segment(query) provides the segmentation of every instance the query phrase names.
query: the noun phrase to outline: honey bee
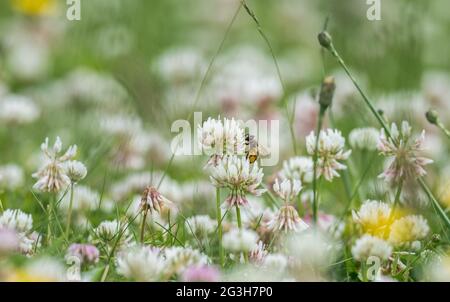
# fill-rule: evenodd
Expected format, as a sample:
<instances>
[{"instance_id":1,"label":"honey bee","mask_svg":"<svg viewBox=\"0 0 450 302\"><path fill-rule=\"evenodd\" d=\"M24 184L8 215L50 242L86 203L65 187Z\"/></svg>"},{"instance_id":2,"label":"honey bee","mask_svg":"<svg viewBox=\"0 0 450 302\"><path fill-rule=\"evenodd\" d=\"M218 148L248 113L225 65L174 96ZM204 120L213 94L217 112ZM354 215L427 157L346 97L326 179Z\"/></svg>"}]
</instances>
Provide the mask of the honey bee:
<instances>
[{"instance_id":1,"label":"honey bee","mask_svg":"<svg viewBox=\"0 0 450 302\"><path fill-rule=\"evenodd\" d=\"M271 153L265 147L259 144L253 135L247 134L246 133L245 140L245 146L246 146L245 150L246 154L246 157L252 165L258 158L259 156L263 156L263 157L268 155Z\"/></svg>"}]
</instances>

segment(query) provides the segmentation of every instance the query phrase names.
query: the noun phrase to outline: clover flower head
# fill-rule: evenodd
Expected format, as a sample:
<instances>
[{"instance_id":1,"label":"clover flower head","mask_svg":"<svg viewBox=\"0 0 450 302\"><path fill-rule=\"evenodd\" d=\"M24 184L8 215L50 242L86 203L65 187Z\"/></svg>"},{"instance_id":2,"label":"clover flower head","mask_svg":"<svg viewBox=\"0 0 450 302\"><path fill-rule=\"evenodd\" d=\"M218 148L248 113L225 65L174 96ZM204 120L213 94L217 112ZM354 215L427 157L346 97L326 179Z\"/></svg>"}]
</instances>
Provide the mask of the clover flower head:
<instances>
[{"instance_id":1,"label":"clover flower head","mask_svg":"<svg viewBox=\"0 0 450 302\"><path fill-rule=\"evenodd\" d=\"M338 161L347 160L351 153L351 150L345 151L345 140L340 131L333 129L325 129L327 130L320 131L318 145L317 156L317 177L323 175L326 180L330 181L335 177L339 177L338 170L345 170L346 166ZM306 146L308 154L314 155L316 145L317 137L313 131L306 137Z\"/></svg>"},{"instance_id":2,"label":"clover flower head","mask_svg":"<svg viewBox=\"0 0 450 302\"><path fill-rule=\"evenodd\" d=\"M164 273L165 261L158 251L147 246L134 246L119 253L116 261L117 271L119 274L129 279L136 281L143 281L147 282L152 281L160 281Z\"/></svg>"},{"instance_id":3,"label":"clover flower head","mask_svg":"<svg viewBox=\"0 0 450 302\"><path fill-rule=\"evenodd\" d=\"M273 231L296 232L300 232L305 230L309 228L309 225L304 222L299 216L297 211L292 205L286 204L281 207L275 215L272 220L269 221L267 225L269 229Z\"/></svg>"},{"instance_id":4,"label":"clover flower head","mask_svg":"<svg viewBox=\"0 0 450 302\"><path fill-rule=\"evenodd\" d=\"M254 231L246 229L239 229L235 228L224 234L223 239L223 244L224 248L233 252L249 252L255 247L258 237L258 236Z\"/></svg>"},{"instance_id":5,"label":"clover flower head","mask_svg":"<svg viewBox=\"0 0 450 302\"><path fill-rule=\"evenodd\" d=\"M352 211L353 220L359 224L362 228L363 232L369 234L376 236L383 237L388 231L391 222L391 207L387 204L379 201L371 200L366 200L362 205L358 211Z\"/></svg>"},{"instance_id":6,"label":"clover flower head","mask_svg":"<svg viewBox=\"0 0 450 302\"><path fill-rule=\"evenodd\" d=\"M387 167L379 177L390 183L397 183L405 179L412 179L426 175L425 166L433 162L432 160L421 156L419 154L423 149L422 145L423 145L425 138L425 131L422 131L419 137L412 139L412 129L407 121L403 120L400 131L395 123L392 124L390 129L391 137L387 136L383 128L381 131L380 138L378 145L378 149L381 154L388 157Z\"/></svg>"},{"instance_id":7,"label":"clover flower head","mask_svg":"<svg viewBox=\"0 0 450 302\"><path fill-rule=\"evenodd\" d=\"M65 153L61 155L62 147L62 142L58 136L53 147L49 147L49 141L47 137L42 145L41 143L41 149L46 157L46 160L44 164L37 172L32 175L38 181L34 184L33 188L39 191L46 192L57 192L67 187L71 181L65 170L64 164L75 156L77 151L77 146L75 145L70 146Z\"/></svg>"},{"instance_id":8,"label":"clover flower head","mask_svg":"<svg viewBox=\"0 0 450 302\"><path fill-rule=\"evenodd\" d=\"M98 249L94 245L86 244L73 244L68 247L66 258L67 257L74 256L79 258L82 264L94 264L98 262L99 260L99 256L100 254Z\"/></svg>"},{"instance_id":9,"label":"clover flower head","mask_svg":"<svg viewBox=\"0 0 450 302\"><path fill-rule=\"evenodd\" d=\"M245 151L245 137L243 128L240 126L239 122L234 119L230 119L224 118L223 123L220 117L218 120L209 118L202 125L198 125L198 130L197 128L199 146L206 154L211 156L207 164L207 167L218 165L224 155L242 155Z\"/></svg>"},{"instance_id":10,"label":"clover flower head","mask_svg":"<svg viewBox=\"0 0 450 302\"><path fill-rule=\"evenodd\" d=\"M141 198L141 209L145 210L149 210L152 212L154 211L160 214L162 210L167 209L175 209L175 204L171 201L166 198L160 193L159 193L157 189L153 187L149 187L145 188Z\"/></svg>"},{"instance_id":11,"label":"clover flower head","mask_svg":"<svg viewBox=\"0 0 450 302\"><path fill-rule=\"evenodd\" d=\"M426 220L423 216L419 215L409 215L396 220L392 224L390 229L389 238L389 242L395 246L402 246L406 245L413 246L415 242L419 241L423 239L429 234L430 228Z\"/></svg>"},{"instance_id":12,"label":"clover flower head","mask_svg":"<svg viewBox=\"0 0 450 302\"><path fill-rule=\"evenodd\" d=\"M261 168L259 168L256 162L252 164L245 158L234 156L228 156L223 159L218 166L211 168L211 174L210 179L213 185L219 188L228 188L231 192L225 201L230 207L235 206L247 205L249 201L245 198L247 193L259 196L266 190L262 189L258 189L263 179L263 173Z\"/></svg>"},{"instance_id":13,"label":"clover flower head","mask_svg":"<svg viewBox=\"0 0 450 302\"><path fill-rule=\"evenodd\" d=\"M352 130L349 135L349 142L352 148L363 150L373 151L377 149L378 142L379 136L379 131L374 128L368 127L366 128L357 128Z\"/></svg>"},{"instance_id":14,"label":"clover flower head","mask_svg":"<svg viewBox=\"0 0 450 302\"><path fill-rule=\"evenodd\" d=\"M295 179L299 180L303 183L308 183L312 182L313 178L313 161L311 157L303 156L297 156L283 162L283 168L280 174L282 178Z\"/></svg>"},{"instance_id":15,"label":"clover flower head","mask_svg":"<svg viewBox=\"0 0 450 302\"><path fill-rule=\"evenodd\" d=\"M366 261L370 257L377 257L382 260L387 260L392 253L392 248L389 243L382 239L367 234L357 240L351 250L353 257L358 261Z\"/></svg>"},{"instance_id":16,"label":"clover flower head","mask_svg":"<svg viewBox=\"0 0 450 302\"><path fill-rule=\"evenodd\" d=\"M301 181L299 180L290 180L286 179L282 180L280 185L278 178L277 180L276 178L273 187L273 189L278 196L287 203L288 203L298 196L302 188Z\"/></svg>"}]
</instances>

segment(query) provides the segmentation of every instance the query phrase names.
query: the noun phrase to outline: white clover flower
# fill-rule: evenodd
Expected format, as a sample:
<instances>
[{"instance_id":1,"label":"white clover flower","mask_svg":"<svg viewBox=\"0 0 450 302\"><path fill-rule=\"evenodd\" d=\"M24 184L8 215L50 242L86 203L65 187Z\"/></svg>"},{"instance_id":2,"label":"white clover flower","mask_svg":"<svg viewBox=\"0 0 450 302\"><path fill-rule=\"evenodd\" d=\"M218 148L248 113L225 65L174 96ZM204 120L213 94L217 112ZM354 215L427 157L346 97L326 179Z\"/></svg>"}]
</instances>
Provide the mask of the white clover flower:
<instances>
[{"instance_id":1,"label":"white clover flower","mask_svg":"<svg viewBox=\"0 0 450 302\"><path fill-rule=\"evenodd\" d=\"M389 242L395 246L410 245L417 241L424 239L428 234L430 230L427 221L423 216L419 215L409 215L394 221L391 226L389 236Z\"/></svg>"},{"instance_id":2,"label":"white clover flower","mask_svg":"<svg viewBox=\"0 0 450 302\"><path fill-rule=\"evenodd\" d=\"M206 154L212 156L208 162L207 166L214 166L218 165L224 155L242 155L245 151L245 137L244 130L236 120L224 118L224 121L209 118L202 125L198 125L197 133L198 137L199 146Z\"/></svg>"},{"instance_id":3,"label":"white clover flower","mask_svg":"<svg viewBox=\"0 0 450 302\"><path fill-rule=\"evenodd\" d=\"M209 260L207 256L195 249L188 247L184 248L184 247L175 246L164 249L164 253L166 262L165 273L169 276L175 274L179 275L187 268L191 266L199 266L208 264Z\"/></svg>"},{"instance_id":4,"label":"white clover flower","mask_svg":"<svg viewBox=\"0 0 450 302\"><path fill-rule=\"evenodd\" d=\"M6 95L0 99L0 122L3 122L7 124L25 124L34 122L38 118L40 114L39 108L35 104L32 100L27 97L18 95Z\"/></svg>"},{"instance_id":5,"label":"white clover flower","mask_svg":"<svg viewBox=\"0 0 450 302\"><path fill-rule=\"evenodd\" d=\"M41 149L47 158L43 166L35 173L31 176L38 179L33 188L40 191L47 192L57 192L67 187L70 183L70 178L68 177L64 168L64 163L73 158L76 154L77 149L76 145L70 146L64 154L60 155L62 148L62 142L58 136L52 149L48 147L49 141L47 137L41 147Z\"/></svg>"},{"instance_id":6,"label":"white clover flower","mask_svg":"<svg viewBox=\"0 0 450 302\"><path fill-rule=\"evenodd\" d=\"M352 213L353 219L356 223L360 224L364 232L373 235L384 237L389 228L391 216L391 209L389 205L385 203L379 201L371 200L366 200L362 205L358 211L353 211Z\"/></svg>"},{"instance_id":7,"label":"white clover flower","mask_svg":"<svg viewBox=\"0 0 450 302\"><path fill-rule=\"evenodd\" d=\"M99 193L86 186L74 186L73 203L72 207L74 211L79 212L87 213L88 212L93 211L98 209L100 205L100 201L101 197ZM67 211L69 207L70 199L70 193L65 193L61 201L60 206L62 210ZM60 198L62 197L63 193L60 193Z\"/></svg>"},{"instance_id":8,"label":"white clover flower","mask_svg":"<svg viewBox=\"0 0 450 302\"><path fill-rule=\"evenodd\" d=\"M28 255L32 253L34 247L40 245L39 237L36 233L32 231L33 225L33 220L31 215L25 213L20 210L16 210L6 209L0 216L0 229L5 229L10 230L16 232L18 237L19 243L19 250L24 254Z\"/></svg>"},{"instance_id":9,"label":"white clover flower","mask_svg":"<svg viewBox=\"0 0 450 302\"><path fill-rule=\"evenodd\" d=\"M392 253L392 248L389 243L382 239L367 234L357 240L352 248L352 254L355 260L360 261L366 261L370 257L377 257L381 260L387 260Z\"/></svg>"},{"instance_id":10,"label":"white clover flower","mask_svg":"<svg viewBox=\"0 0 450 302\"><path fill-rule=\"evenodd\" d=\"M403 121L400 131L394 123L392 124L390 129L392 137L388 137L385 133L384 129L381 130L380 139L378 144L378 148L381 154L389 157L385 171L378 176L388 182L396 183L404 179L414 179L414 178L426 175L426 172L424 166L433 162L432 160L418 155L419 152L423 151L422 145L423 145L425 138L425 131L423 131L419 137L413 140L412 137L412 129L407 121Z\"/></svg>"},{"instance_id":11,"label":"white clover flower","mask_svg":"<svg viewBox=\"0 0 450 302\"><path fill-rule=\"evenodd\" d=\"M274 192L283 200L287 203L291 202L294 199L298 196L302 188L302 185L300 180L295 180L297 179L292 180L286 179L282 180L281 184L280 184L278 179L275 179L275 184L274 182L273 188Z\"/></svg>"},{"instance_id":12,"label":"white clover flower","mask_svg":"<svg viewBox=\"0 0 450 302\"><path fill-rule=\"evenodd\" d=\"M258 235L254 231L245 229L237 229L235 228L224 234L223 239L223 246L224 248L233 252L248 252L252 250L256 244L258 239Z\"/></svg>"},{"instance_id":13,"label":"white clover flower","mask_svg":"<svg viewBox=\"0 0 450 302\"><path fill-rule=\"evenodd\" d=\"M197 236L201 236L202 237L212 233L216 230L217 226L217 221L214 220L209 217L211 216L205 215L197 215L188 218L185 223L186 225L186 229L190 232L191 232Z\"/></svg>"},{"instance_id":14,"label":"white clover flower","mask_svg":"<svg viewBox=\"0 0 450 302\"><path fill-rule=\"evenodd\" d=\"M0 166L0 188L11 190L17 189L18 188L24 184L24 174L23 170L20 166L13 164L8 164L6 165Z\"/></svg>"},{"instance_id":15,"label":"white clover flower","mask_svg":"<svg viewBox=\"0 0 450 302\"><path fill-rule=\"evenodd\" d=\"M116 220L110 221L104 221L99 224L95 229L94 227L92 234L89 239L93 244L100 244L100 246L105 246L109 249L115 245L117 240L119 240L117 243L117 249L122 249L128 247L132 245L132 235L127 227L127 223L123 223Z\"/></svg>"},{"instance_id":16,"label":"white clover flower","mask_svg":"<svg viewBox=\"0 0 450 302\"><path fill-rule=\"evenodd\" d=\"M309 228L309 225L304 222L299 216L297 210L291 205L286 204L281 206L278 211L272 219L267 223L267 227L273 232L280 231L289 232L291 231L296 232L300 232L305 230Z\"/></svg>"},{"instance_id":17,"label":"white clover flower","mask_svg":"<svg viewBox=\"0 0 450 302\"><path fill-rule=\"evenodd\" d=\"M295 179L299 180L303 183L308 183L312 182L313 178L313 161L311 157L301 156L297 156L283 162L283 168L280 174L282 178Z\"/></svg>"},{"instance_id":18,"label":"white clover flower","mask_svg":"<svg viewBox=\"0 0 450 302\"><path fill-rule=\"evenodd\" d=\"M225 202L229 207L236 206L246 205L248 202L245 196L248 193L259 196L266 190L262 189L257 189L260 185L262 181L263 175L262 169L258 168L257 162L251 165L247 159L243 157L231 156L227 156L215 167L211 167L211 174L210 179L214 186L221 188L228 188L231 192L225 201Z\"/></svg>"},{"instance_id":19,"label":"white clover flower","mask_svg":"<svg viewBox=\"0 0 450 302\"><path fill-rule=\"evenodd\" d=\"M338 170L342 170L347 169L345 165L339 162L348 159L351 153L351 150L344 151L345 143L345 138L342 136L340 131L331 129L320 131L318 146L317 177L324 176L326 180L330 181L335 177L339 177ZM308 154L314 155L315 147L317 138L313 131L306 137L306 146Z\"/></svg>"},{"instance_id":20,"label":"white clover flower","mask_svg":"<svg viewBox=\"0 0 450 302\"><path fill-rule=\"evenodd\" d=\"M158 251L147 246L136 246L123 251L119 252L116 262L117 270L118 274L134 281L143 281L147 282L154 281L161 281L165 265L165 261Z\"/></svg>"},{"instance_id":21,"label":"white clover flower","mask_svg":"<svg viewBox=\"0 0 450 302\"><path fill-rule=\"evenodd\" d=\"M379 138L379 131L374 128L368 127L366 128L357 128L352 130L349 135L349 142L352 147L356 149L373 151L377 149L378 142Z\"/></svg>"},{"instance_id":22,"label":"white clover flower","mask_svg":"<svg viewBox=\"0 0 450 302\"><path fill-rule=\"evenodd\" d=\"M31 215L25 213L20 210L16 210L6 209L0 216L0 226L6 228L14 230L20 233L27 233L32 230L33 220Z\"/></svg>"},{"instance_id":23,"label":"white clover flower","mask_svg":"<svg viewBox=\"0 0 450 302\"><path fill-rule=\"evenodd\" d=\"M87 174L87 169L85 165L79 161L74 160L70 160L66 162L65 161L64 166L67 175L71 181L72 183L76 183L85 178Z\"/></svg>"}]
</instances>

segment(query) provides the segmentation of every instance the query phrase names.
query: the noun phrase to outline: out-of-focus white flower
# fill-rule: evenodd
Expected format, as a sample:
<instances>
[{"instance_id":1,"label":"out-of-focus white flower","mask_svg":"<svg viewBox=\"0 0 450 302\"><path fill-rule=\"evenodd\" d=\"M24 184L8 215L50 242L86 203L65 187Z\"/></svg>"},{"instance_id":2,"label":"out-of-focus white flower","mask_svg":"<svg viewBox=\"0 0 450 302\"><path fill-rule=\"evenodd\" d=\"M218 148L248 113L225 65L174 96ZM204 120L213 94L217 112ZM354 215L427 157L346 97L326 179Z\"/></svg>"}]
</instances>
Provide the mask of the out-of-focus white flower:
<instances>
[{"instance_id":1,"label":"out-of-focus white flower","mask_svg":"<svg viewBox=\"0 0 450 302\"><path fill-rule=\"evenodd\" d=\"M199 146L206 154L212 156L208 162L207 166L211 166L213 167L218 165L224 155L240 155L244 154L245 148L245 139L244 130L236 120L224 118L224 121L209 118L202 125L198 125L197 133L198 137Z\"/></svg>"},{"instance_id":2,"label":"out-of-focus white flower","mask_svg":"<svg viewBox=\"0 0 450 302\"><path fill-rule=\"evenodd\" d=\"M132 245L132 235L127 227L127 223L123 223L116 220L110 221L104 221L99 224L95 229L94 227L92 234L89 239L91 242L102 247L112 248L115 245L117 240L117 249L122 249Z\"/></svg>"},{"instance_id":3,"label":"out-of-focus white flower","mask_svg":"<svg viewBox=\"0 0 450 302\"><path fill-rule=\"evenodd\" d=\"M367 234L357 240L352 248L352 254L355 260L360 261L366 261L370 257L377 257L381 260L387 260L392 253L392 248L389 243L382 239Z\"/></svg>"},{"instance_id":4,"label":"out-of-focus white flower","mask_svg":"<svg viewBox=\"0 0 450 302\"><path fill-rule=\"evenodd\" d=\"M24 174L23 170L20 166L13 164L8 164L6 165L0 166L0 188L8 189L9 190L13 190L18 188L23 185L24 181Z\"/></svg>"},{"instance_id":5,"label":"out-of-focus white flower","mask_svg":"<svg viewBox=\"0 0 450 302\"><path fill-rule=\"evenodd\" d=\"M356 149L373 151L377 149L377 147L379 136L379 131L374 128L366 127L368 128L357 128L352 130L349 135L349 142L352 147Z\"/></svg>"},{"instance_id":6,"label":"out-of-focus white flower","mask_svg":"<svg viewBox=\"0 0 450 302\"><path fill-rule=\"evenodd\" d=\"M389 157L385 171L378 177L382 178L388 182L398 183L400 180L409 179L413 179L416 177L424 176L426 173L424 166L433 162L432 160L419 156L418 153L423 150L422 147L425 137L425 131L423 131L419 137L413 140L412 138L411 127L407 121L403 121L400 131L394 123L391 126L390 130L392 137L388 137L385 133L384 129L381 130L380 139L378 144L378 148L381 154Z\"/></svg>"},{"instance_id":7,"label":"out-of-focus white flower","mask_svg":"<svg viewBox=\"0 0 450 302\"><path fill-rule=\"evenodd\" d=\"M280 174L282 178L292 179L296 179L301 181L301 183L308 183L312 182L313 178L313 161L311 157L301 156L297 156L283 162L283 168Z\"/></svg>"},{"instance_id":8,"label":"out-of-focus white flower","mask_svg":"<svg viewBox=\"0 0 450 302\"><path fill-rule=\"evenodd\" d=\"M264 259L262 265L263 268L269 270L283 272L287 267L288 261L287 257L281 254L268 254Z\"/></svg>"},{"instance_id":9,"label":"out-of-focus white flower","mask_svg":"<svg viewBox=\"0 0 450 302\"><path fill-rule=\"evenodd\" d=\"M15 281L24 281L47 282L56 282L67 281L66 274L67 270L62 263L54 258L46 257L34 260L26 266L23 273L25 280L20 277Z\"/></svg>"},{"instance_id":10,"label":"out-of-focus white flower","mask_svg":"<svg viewBox=\"0 0 450 302\"><path fill-rule=\"evenodd\" d=\"M161 280L163 272L165 266L165 262L158 251L147 246L136 246L123 251L119 252L116 263L117 267L117 272L121 275L129 279L136 281L143 281L147 282L152 281L157 281Z\"/></svg>"},{"instance_id":11,"label":"out-of-focus white flower","mask_svg":"<svg viewBox=\"0 0 450 302\"><path fill-rule=\"evenodd\" d=\"M345 138L342 136L340 131L331 129L320 131L318 146L317 175L319 178L322 174L326 180L330 181L335 177L339 177L338 170L342 170L347 169L345 165L338 161L347 160L351 153L351 150L344 151L345 143ZM306 145L307 151L310 155L314 155L315 147L317 138L313 131L306 138Z\"/></svg>"},{"instance_id":12,"label":"out-of-focus white flower","mask_svg":"<svg viewBox=\"0 0 450 302\"><path fill-rule=\"evenodd\" d=\"M175 274L179 275L188 267L195 265L206 265L209 261L208 257L199 251L189 247L185 247L187 248L174 246L164 249L164 253L166 261L165 273L169 276Z\"/></svg>"},{"instance_id":13,"label":"out-of-focus white flower","mask_svg":"<svg viewBox=\"0 0 450 302\"><path fill-rule=\"evenodd\" d=\"M72 183L76 183L85 178L87 174L87 169L85 165L82 162L74 160L70 160L66 162L65 161L64 166L67 175L72 182Z\"/></svg>"},{"instance_id":14,"label":"out-of-focus white flower","mask_svg":"<svg viewBox=\"0 0 450 302\"><path fill-rule=\"evenodd\" d=\"M177 49L173 49L163 54L155 64L158 71L164 79L174 84L178 84L197 77L203 72L206 66L204 59L197 49L193 48L181 48Z\"/></svg>"},{"instance_id":15,"label":"out-of-focus white flower","mask_svg":"<svg viewBox=\"0 0 450 302\"><path fill-rule=\"evenodd\" d=\"M248 252L252 250L256 244L258 236L254 231L245 229L237 229L235 228L224 234L223 239L223 244L224 248L233 252Z\"/></svg>"},{"instance_id":16,"label":"out-of-focus white flower","mask_svg":"<svg viewBox=\"0 0 450 302\"><path fill-rule=\"evenodd\" d=\"M375 236L384 237L388 230L390 224L391 214L391 209L389 205L385 203L379 201L371 200L366 200L362 205L358 211L353 211L352 213L353 219L356 223L360 224L364 232Z\"/></svg>"},{"instance_id":17,"label":"out-of-focus white flower","mask_svg":"<svg viewBox=\"0 0 450 302\"><path fill-rule=\"evenodd\" d=\"M33 188L40 191L47 192L57 192L67 187L70 183L70 179L67 175L64 166L65 162L72 159L76 154L77 150L77 146L75 145L70 146L64 154L60 155L62 148L62 142L58 136L52 148L49 148L49 141L47 137L41 147L42 151L47 158L43 166L35 173L31 176L38 179Z\"/></svg>"},{"instance_id":18,"label":"out-of-focus white flower","mask_svg":"<svg viewBox=\"0 0 450 302\"><path fill-rule=\"evenodd\" d=\"M20 242L18 233L14 230L8 228L2 227L0 227L0 256L14 252L19 249L19 246Z\"/></svg>"},{"instance_id":19,"label":"out-of-focus white flower","mask_svg":"<svg viewBox=\"0 0 450 302\"><path fill-rule=\"evenodd\" d=\"M450 255L448 254L441 257L435 257L431 263L426 267L425 273L426 281L441 282L450 282Z\"/></svg>"},{"instance_id":20,"label":"out-of-focus white flower","mask_svg":"<svg viewBox=\"0 0 450 302\"><path fill-rule=\"evenodd\" d=\"M35 80L45 75L48 69L50 60L48 47L29 38L28 41L17 41L9 50L6 60L7 67L12 74L19 79L28 81L31 80Z\"/></svg>"},{"instance_id":21,"label":"out-of-focus white flower","mask_svg":"<svg viewBox=\"0 0 450 302\"><path fill-rule=\"evenodd\" d=\"M87 213L98 209L100 205L100 200L101 198L99 193L86 186L80 186L82 185L74 187L73 202L72 207L74 211L79 212ZM60 205L61 209L65 211L68 210L70 201L70 193L63 194L65 193L60 193L60 198L62 198ZM61 196L64 194L64 197Z\"/></svg>"},{"instance_id":22,"label":"out-of-focus white flower","mask_svg":"<svg viewBox=\"0 0 450 302\"><path fill-rule=\"evenodd\" d=\"M282 180L281 185L279 182L278 178L276 178L273 187L274 192L283 200L287 203L291 202L293 199L297 197L300 192L302 188L302 184L301 181L296 179L292 180L286 179Z\"/></svg>"},{"instance_id":23,"label":"out-of-focus white flower","mask_svg":"<svg viewBox=\"0 0 450 302\"><path fill-rule=\"evenodd\" d=\"M296 209L290 205L286 204L280 207L280 208L273 218L273 219L268 222L268 228L273 231L278 231L291 232L289 231L299 232L303 231L309 228L308 224L307 224L300 218Z\"/></svg>"},{"instance_id":24,"label":"out-of-focus white flower","mask_svg":"<svg viewBox=\"0 0 450 302\"><path fill-rule=\"evenodd\" d=\"M268 252L265 245L262 241L259 241L250 252L249 255L249 260L253 263L258 265L262 264Z\"/></svg>"},{"instance_id":25,"label":"out-of-focus white flower","mask_svg":"<svg viewBox=\"0 0 450 302\"><path fill-rule=\"evenodd\" d=\"M25 213L20 210L16 210L6 209L0 216L0 229L5 229L10 230L16 232L19 240L19 250L24 254L32 254L33 248L39 246L39 242L37 234L32 231L33 225L33 220L31 215Z\"/></svg>"},{"instance_id":26,"label":"out-of-focus white flower","mask_svg":"<svg viewBox=\"0 0 450 302\"><path fill-rule=\"evenodd\" d=\"M16 210L6 209L0 216L0 226L6 228L14 230L20 233L27 233L32 230L33 220L31 215L25 213L20 210Z\"/></svg>"},{"instance_id":27,"label":"out-of-focus white flower","mask_svg":"<svg viewBox=\"0 0 450 302\"><path fill-rule=\"evenodd\" d=\"M422 240L427 236L430 230L427 221L423 216L419 215L409 215L394 221L391 226L389 236L389 242L395 246L410 245L417 241Z\"/></svg>"},{"instance_id":28,"label":"out-of-focus white flower","mask_svg":"<svg viewBox=\"0 0 450 302\"><path fill-rule=\"evenodd\" d=\"M40 110L30 98L24 96L18 95L7 95L0 98L0 122L8 124L25 124L30 123L34 121L38 118L40 114Z\"/></svg>"},{"instance_id":29,"label":"out-of-focus white flower","mask_svg":"<svg viewBox=\"0 0 450 302\"><path fill-rule=\"evenodd\" d=\"M334 261L335 247L333 243L321 233L313 229L311 229L304 232L298 233L294 233L287 238L286 246L288 254L292 260L292 273L296 280L300 281L319 280L325 280L325 268Z\"/></svg>"},{"instance_id":30,"label":"out-of-focus white flower","mask_svg":"<svg viewBox=\"0 0 450 302\"><path fill-rule=\"evenodd\" d=\"M80 262L84 264L94 264L98 262L100 254L98 249L94 246L89 244L74 244L70 245L67 251L66 257L74 256L79 258Z\"/></svg>"},{"instance_id":31,"label":"out-of-focus white flower","mask_svg":"<svg viewBox=\"0 0 450 302\"><path fill-rule=\"evenodd\" d=\"M195 215L197 216L189 217L186 221L186 229L191 232L196 236L204 237L205 236L214 232L217 226L217 221L214 220L209 217L211 216L205 215Z\"/></svg>"},{"instance_id":32,"label":"out-of-focus white flower","mask_svg":"<svg viewBox=\"0 0 450 302\"><path fill-rule=\"evenodd\" d=\"M258 168L257 162L251 165L247 159L243 157L232 156L228 156L221 161L218 166L211 167L211 174L210 178L213 185L219 188L227 188L231 191L225 202L229 207L236 206L246 205L248 202L245 195L248 193L259 196L266 190L262 189L257 189L260 185L262 181L263 175L262 169Z\"/></svg>"}]
</instances>

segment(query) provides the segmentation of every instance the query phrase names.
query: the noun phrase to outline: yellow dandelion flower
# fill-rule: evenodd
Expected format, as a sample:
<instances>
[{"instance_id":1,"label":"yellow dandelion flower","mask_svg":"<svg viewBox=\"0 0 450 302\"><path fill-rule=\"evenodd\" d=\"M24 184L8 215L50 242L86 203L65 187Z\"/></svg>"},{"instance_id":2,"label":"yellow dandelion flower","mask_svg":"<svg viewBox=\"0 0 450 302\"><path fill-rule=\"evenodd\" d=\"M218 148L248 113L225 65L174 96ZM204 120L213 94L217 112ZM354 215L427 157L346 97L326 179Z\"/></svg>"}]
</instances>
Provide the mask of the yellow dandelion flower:
<instances>
[{"instance_id":1,"label":"yellow dandelion flower","mask_svg":"<svg viewBox=\"0 0 450 302\"><path fill-rule=\"evenodd\" d=\"M12 7L16 10L22 13L29 15L48 15L54 13L56 8L56 0L12 0Z\"/></svg>"},{"instance_id":2,"label":"yellow dandelion flower","mask_svg":"<svg viewBox=\"0 0 450 302\"><path fill-rule=\"evenodd\" d=\"M8 273L5 277L4 281L9 282L53 282L58 281L58 280L47 277L49 276L35 274L31 274L24 270L18 269Z\"/></svg>"}]
</instances>

